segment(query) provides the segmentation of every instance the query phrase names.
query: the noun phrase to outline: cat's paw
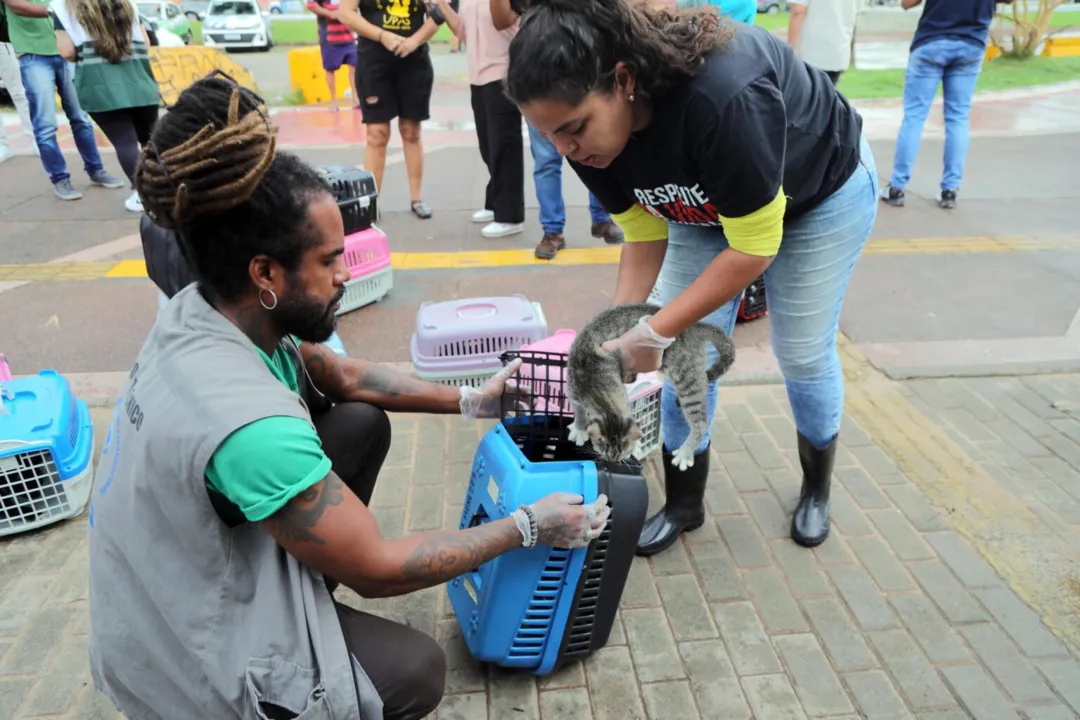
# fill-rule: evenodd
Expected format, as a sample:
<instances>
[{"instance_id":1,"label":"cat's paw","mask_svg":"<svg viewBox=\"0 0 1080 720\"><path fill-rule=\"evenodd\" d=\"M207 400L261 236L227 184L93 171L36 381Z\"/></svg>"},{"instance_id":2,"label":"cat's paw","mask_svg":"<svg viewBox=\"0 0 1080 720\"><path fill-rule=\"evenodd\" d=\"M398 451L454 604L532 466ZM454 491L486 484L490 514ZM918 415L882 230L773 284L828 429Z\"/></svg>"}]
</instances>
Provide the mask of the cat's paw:
<instances>
[{"instance_id":1,"label":"cat's paw","mask_svg":"<svg viewBox=\"0 0 1080 720\"><path fill-rule=\"evenodd\" d=\"M579 428L572 424L568 428L568 439L573 442L579 447L583 446L590 438L590 437L587 431Z\"/></svg>"},{"instance_id":2,"label":"cat's paw","mask_svg":"<svg viewBox=\"0 0 1080 720\"><path fill-rule=\"evenodd\" d=\"M641 440L635 441L631 452L632 457L637 460L642 461L646 458L648 454Z\"/></svg>"},{"instance_id":3,"label":"cat's paw","mask_svg":"<svg viewBox=\"0 0 1080 720\"><path fill-rule=\"evenodd\" d=\"M673 464L678 467L682 472L688 468L693 466L694 462L694 447L688 444L683 444L674 454L672 460Z\"/></svg>"}]
</instances>

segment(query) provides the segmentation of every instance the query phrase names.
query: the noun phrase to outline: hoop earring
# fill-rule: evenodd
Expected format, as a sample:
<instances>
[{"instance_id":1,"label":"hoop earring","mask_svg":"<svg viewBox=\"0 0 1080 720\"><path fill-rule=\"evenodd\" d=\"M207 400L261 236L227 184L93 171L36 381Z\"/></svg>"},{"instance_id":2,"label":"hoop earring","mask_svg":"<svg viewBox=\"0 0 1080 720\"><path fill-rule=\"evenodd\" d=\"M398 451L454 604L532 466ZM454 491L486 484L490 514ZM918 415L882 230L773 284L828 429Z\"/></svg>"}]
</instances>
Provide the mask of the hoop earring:
<instances>
[{"instance_id":1,"label":"hoop earring","mask_svg":"<svg viewBox=\"0 0 1080 720\"><path fill-rule=\"evenodd\" d=\"M265 310L270 311L274 310L278 304L278 298L272 289L260 289L258 295L259 303ZM263 299L263 292L268 292L273 299L273 305L268 305Z\"/></svg>"}]
</instances>

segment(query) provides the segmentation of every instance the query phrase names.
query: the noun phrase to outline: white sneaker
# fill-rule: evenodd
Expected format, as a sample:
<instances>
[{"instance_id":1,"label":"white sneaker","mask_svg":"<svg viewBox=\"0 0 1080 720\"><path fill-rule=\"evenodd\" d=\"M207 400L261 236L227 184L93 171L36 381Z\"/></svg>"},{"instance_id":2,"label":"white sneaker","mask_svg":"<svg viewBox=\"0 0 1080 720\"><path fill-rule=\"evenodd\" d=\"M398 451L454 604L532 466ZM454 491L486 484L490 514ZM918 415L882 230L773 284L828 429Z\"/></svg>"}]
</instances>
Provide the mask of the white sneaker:
<instances>
[{"instance_id":1,"label":"white sneaker","mask_svg":"<svg viewBox=\"0 0 1080 720\"><path fill-rule=\"evenodd\" d=\"M472 221L476 223L491 223L494 219L494 212L490 210L482 209L475 212L472 216Z\"/></svg>"},{"instance_id":2,"label":"white sneaker","mask_svg":"<svg viewBox=\"0 0 1080 720\"><path fill-rule=\"evenodd\" d=\"M13 158L15 154L8 147L4 146L0 146L0 163L2 163Z\"/></svg>"},{"instance_id":3,"label":"white sneaker","mask_svg":"<svg viewBox=\"0 0 1080 720\"><path fill-rule=\"evenodd\" d=\"M135 213L142 213L144 208L140 198L137 192L133 192L131 196L125 201L125 208L129 211Z\"/></svg>"},{"instance_id":4,"label":"white sneaker","mask_svg":"<svg viewBox=\"0 0 1080 720\"><path fill-rule=\"evenodd\" d=\"M483 236L491 238L505 237L511 235L523 232L524 228L524 223L506 223L492 222L483 228L481 232Z\"/></svg>"}]
</instances>

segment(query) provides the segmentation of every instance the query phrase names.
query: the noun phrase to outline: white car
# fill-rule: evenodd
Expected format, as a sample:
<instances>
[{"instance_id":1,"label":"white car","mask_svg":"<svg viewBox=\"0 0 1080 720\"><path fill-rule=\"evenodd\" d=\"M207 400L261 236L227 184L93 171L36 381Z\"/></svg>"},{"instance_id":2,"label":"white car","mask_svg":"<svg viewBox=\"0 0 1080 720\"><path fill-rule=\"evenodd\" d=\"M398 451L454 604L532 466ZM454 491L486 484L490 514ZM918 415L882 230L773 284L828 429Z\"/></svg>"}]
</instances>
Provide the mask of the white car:
<instances>
[{"instance_id":1,"label":"white car","mask_svg":"<svg viewBox=\"0 0 1080 720\"><path fill-rule=\"evenodd\" d=\"M255 49L266 52L274 46L269 17L254 0L214 0L207 9L202 29L203 44L208 47L218 47L226 50L243 49Z\"/></svg>"}]
</instances>

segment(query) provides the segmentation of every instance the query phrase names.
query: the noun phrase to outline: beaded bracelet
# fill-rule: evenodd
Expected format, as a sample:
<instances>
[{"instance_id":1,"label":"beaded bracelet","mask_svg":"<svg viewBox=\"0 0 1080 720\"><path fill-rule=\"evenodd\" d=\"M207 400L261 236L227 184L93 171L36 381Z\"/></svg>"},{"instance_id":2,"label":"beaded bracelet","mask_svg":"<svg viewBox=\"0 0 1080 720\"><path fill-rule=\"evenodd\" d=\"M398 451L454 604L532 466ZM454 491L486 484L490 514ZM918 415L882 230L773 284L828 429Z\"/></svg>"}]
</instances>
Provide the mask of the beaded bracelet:
<instances>
[{"instance_id":1,"label":"beaded bracelet","mask_svg":"<svg viewBox=\"0 0 1080 720\"><path fill-rule=\"evenodd\" d=\"M538 539L538 526L534 511L527 505L520 505L511 515L514 519L523 538L522 546L526 548L532 548L536 546Z\"/></svg>"}]
</instances>

